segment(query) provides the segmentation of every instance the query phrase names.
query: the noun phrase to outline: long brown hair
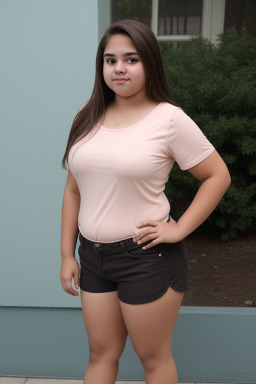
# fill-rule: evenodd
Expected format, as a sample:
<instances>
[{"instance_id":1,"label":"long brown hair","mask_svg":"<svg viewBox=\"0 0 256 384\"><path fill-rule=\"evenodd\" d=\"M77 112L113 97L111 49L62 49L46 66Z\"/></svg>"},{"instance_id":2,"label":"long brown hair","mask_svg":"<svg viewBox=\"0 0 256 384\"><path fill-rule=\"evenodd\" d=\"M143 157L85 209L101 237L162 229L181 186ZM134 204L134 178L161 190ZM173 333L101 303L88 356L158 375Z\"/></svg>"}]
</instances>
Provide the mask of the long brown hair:
<instances>
[{"instance_id":1,"label":"long brown hair","mask_svg":"<svg viewBox=\"0 0 256 384\"><path fill-rule=\"evenodd\" d=\"M96 57L96 70L94 86L91 97L84 107L76 115L72 124L66 147L65 153L62 160L62 166L65 170L69 152L73 144L86 136L105 114L106 107L114 100L115 94L106 84L103 77L103 56L105 48L108 42L113 35L120 34L128 35L132 39L133 43L136 48L144 66L146 77L146 88L147 96L152 100L158 102L168 102L176 106L169 91L166 80L159 46L156 38L152 31L146 25L134 20L122 20L114 23L107 29L99 44Z\"/></svg>"}]
</instances>

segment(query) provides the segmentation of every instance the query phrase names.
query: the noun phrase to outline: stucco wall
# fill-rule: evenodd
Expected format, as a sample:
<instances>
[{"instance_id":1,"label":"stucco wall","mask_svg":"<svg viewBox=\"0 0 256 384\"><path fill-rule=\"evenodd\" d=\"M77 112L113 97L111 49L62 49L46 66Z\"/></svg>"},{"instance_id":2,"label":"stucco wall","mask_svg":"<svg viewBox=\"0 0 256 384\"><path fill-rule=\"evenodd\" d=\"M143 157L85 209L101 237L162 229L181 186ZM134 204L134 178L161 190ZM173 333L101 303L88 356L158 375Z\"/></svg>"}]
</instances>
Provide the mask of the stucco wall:
<instances>
[{"instance_id":1,"label":"stucco wall","mask_svg":"<svg viewBox=\"0 0 256 384\"><path fill-rule=\"evenodd\" d=\"M80 299L69 296L62 289L59 278L60 260L60 225L62 196L67 173L61 169L61 161L72 121L79 107L90 95L94 80L94 69L95 57L98 41L98 3L94 0L21 0L1 0L0 7L1 64L0 145L1 186L0 191L1 212L0 217L1 235L0 306L46 306L61 307L80 306Z\"/></svg>"}]
</instances>

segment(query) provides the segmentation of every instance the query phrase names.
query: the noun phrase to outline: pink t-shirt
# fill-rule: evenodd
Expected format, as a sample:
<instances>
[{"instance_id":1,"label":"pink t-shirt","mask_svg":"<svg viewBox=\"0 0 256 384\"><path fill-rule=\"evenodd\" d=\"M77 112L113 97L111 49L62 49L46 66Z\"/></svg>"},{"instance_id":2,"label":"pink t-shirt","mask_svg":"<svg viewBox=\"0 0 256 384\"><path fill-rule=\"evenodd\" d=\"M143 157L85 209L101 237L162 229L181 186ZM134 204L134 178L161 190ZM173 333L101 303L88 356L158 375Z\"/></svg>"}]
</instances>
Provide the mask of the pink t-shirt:
<instances>
[{"instance_id":1,"label":"pink t-shirt","mask_svg":"<svg viewBox=\"0 0 256 384\"><path fill-rule=\"evenodd\" d=\"M167 179L175 161L183 171L196 165L206 158L213 152L214 148L191 118L186 115L183 110L163 101L155 107L147 116L137 123L127 127L113 129L98 125L83 139L72 146L68 158L68 167L75 178L79 188L81 199L78 221L79 229L83 236L93 241L109 243L129 238L142 231L135 226L140 222L146 220L167 221L170 208L170 204L164 192Z\"/></svg>"}]
</instances>

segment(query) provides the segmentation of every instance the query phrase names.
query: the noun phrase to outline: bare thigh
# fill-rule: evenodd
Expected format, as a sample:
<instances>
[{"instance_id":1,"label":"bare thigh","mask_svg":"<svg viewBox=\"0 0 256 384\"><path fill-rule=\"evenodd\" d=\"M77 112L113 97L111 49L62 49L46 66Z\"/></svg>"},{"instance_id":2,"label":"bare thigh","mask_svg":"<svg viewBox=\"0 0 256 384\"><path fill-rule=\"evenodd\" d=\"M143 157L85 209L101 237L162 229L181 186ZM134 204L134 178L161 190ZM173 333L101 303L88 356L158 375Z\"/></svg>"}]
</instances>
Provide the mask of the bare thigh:
<instances>
[{"instance_id":1,"label":"bare thigh","mask_svg":"<svg viewBox=\"0 0 256 384\"><path fill-rule=\"evenodd\" d=\"M124 348L127 336L127 331L120 308L119 300L117 295L117 291L102 293L91 293L81 290L81 297L82 309L85 325L87 331L90 350L90 360L94 361L102 359L118 360L122 353Z\"/></svg>"},{"instance_id":2,"label":"bare thigh","mask_svg":"<svg viewBox=\"0 0 256 384\"><path fill-rule=\"evenodd\" d=\"M120 301L121 308L125 322L127 328L134 348L139 357L142 362L156 359L156 361L169 359L172 354L172 338L179 310L184 294L184 293L174 291L171 287L167 292L159 299L149 303L137 305L132 305L124 303Z\"/></svg>"}]
</instances>

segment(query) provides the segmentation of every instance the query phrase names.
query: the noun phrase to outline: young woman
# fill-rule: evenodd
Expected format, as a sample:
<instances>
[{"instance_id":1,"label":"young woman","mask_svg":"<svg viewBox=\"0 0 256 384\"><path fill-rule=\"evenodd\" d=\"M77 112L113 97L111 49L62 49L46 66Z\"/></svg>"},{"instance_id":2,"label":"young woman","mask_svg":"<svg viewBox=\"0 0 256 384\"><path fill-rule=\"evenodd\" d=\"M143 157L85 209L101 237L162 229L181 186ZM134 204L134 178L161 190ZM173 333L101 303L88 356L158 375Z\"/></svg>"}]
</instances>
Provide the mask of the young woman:
<instances>
[{"instance_id":1,"label":"young woman","mask_svg":"<svg viewBox=\"0 0 256 384\"><path fill-rule=\"evenodd\" d=\"M136 21L124 20L111 24L100 42L97 53L95 85L90 100L81 107L72 125L62 165L69 170L63 200L61 240L62 261L60 275L62 287L67 293L77 296L78 292L71 286L73 277L76 288L80 287L83 314L89 341L89 363L86 370L84 382L88 384L115 384L119 359L123 351L128 332L134 348L143 366L147 384L177 384L177 372L172 356L172 335L184 293L187 289L189 267L188 258L183 239L196 229L212 213L230 184L230 176L225 164L217 152L198 127L172 100L166 82L158 44L154 35L148 27ZM170 205L164 193L165 184L175 161L202 183L189 207L176 223L169 215ZM78 235L80 242L79 250L80 268L75 258L75 248Z\"/></svg>"}]
</instances>

